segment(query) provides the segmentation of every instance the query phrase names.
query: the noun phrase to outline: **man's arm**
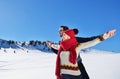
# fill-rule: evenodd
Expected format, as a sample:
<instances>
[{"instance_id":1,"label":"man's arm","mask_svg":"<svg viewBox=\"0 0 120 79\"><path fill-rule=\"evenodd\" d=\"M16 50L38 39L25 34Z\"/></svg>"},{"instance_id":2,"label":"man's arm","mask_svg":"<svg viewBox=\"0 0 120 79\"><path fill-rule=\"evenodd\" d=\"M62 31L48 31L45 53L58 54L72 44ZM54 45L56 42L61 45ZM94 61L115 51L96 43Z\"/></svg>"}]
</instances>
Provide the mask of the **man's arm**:
<instances>
[{"instance_id":1,"label":"man's arm","mask_svg":"<svg viewBox=\"0 0 120 79\"><path fill-rule=\"evenodd\" d=\"M95 45L101 42L102 41L107 39L115 35L116 30L112 29L114 30L110 30L104 34L97 38L93 40L87 42L81 43L79 44L77 48L79 52L81 49L84 49Z\"/></svg>"},{"instance_id":2,"label":"man's arm","mask_svg":"<svg viewBox=\"0 0 120 79\"><path fill-rule=\"evenodd\" d=\"M78 43L81 43L93 40L101 36L100 34L99 36L87 37L86 38L82 37L76 37Z\"/></svg>"},{"instance_id":3,"label":"man's arm","mask_svg":"<svg viewBox=\"0 0 120 79\"><path fill-rule=\"evenodd\" d=\"M59 46L60 45L54 44L50 43L52 42L46 41L47 46L51 48L52 51L56 54L57 54Z\"/></svg>"},{"instance_id":4,"label":"man's arm","mask_svg":"<svg viewBox=\"0 0 120 79\"><path fill-rule=\"evenodd\" d=\"M58 51L58 50L51 47L51 49L56 55Z\"/></svg>"}]
</instances>

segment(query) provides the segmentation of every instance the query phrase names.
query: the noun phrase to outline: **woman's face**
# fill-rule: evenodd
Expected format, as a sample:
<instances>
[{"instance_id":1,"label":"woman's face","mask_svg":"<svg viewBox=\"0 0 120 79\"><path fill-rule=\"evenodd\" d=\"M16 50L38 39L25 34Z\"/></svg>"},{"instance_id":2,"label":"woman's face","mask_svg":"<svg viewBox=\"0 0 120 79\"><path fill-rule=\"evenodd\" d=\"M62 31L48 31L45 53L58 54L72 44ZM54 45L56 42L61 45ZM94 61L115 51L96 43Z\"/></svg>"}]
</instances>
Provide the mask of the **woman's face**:
<instances>
[{"instance_id":1,"label":"woman's face","mask_svg":"<svg viewBox=\"0 0 120 79\"><path fill-rule=\"evenodd\" d=\"M65 33L63 33L62 38L63 41L66 40L70 39L70 36Z\"/></svg>"}]
</instances>

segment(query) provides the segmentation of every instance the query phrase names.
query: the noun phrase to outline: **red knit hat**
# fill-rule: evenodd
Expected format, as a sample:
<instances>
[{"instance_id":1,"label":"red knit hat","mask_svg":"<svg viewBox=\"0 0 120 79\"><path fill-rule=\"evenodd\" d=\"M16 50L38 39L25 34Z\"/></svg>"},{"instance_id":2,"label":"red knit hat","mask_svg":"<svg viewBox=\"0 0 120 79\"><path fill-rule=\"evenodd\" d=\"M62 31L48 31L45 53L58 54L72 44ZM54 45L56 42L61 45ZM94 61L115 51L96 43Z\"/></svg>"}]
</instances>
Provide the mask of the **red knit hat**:
<instances>
[{"instance_id":1,"label":"red knit hat","mask_svg":"<svg viewBox=\"0 0 120 79\"><path fill-rule=\"evenodd\" d=\"M70 30L67 30L63 33L65 33L71 37L71 38L76 36L75 35L75 34L73 29L68 29Z\"/></svg>"}]
</instances>

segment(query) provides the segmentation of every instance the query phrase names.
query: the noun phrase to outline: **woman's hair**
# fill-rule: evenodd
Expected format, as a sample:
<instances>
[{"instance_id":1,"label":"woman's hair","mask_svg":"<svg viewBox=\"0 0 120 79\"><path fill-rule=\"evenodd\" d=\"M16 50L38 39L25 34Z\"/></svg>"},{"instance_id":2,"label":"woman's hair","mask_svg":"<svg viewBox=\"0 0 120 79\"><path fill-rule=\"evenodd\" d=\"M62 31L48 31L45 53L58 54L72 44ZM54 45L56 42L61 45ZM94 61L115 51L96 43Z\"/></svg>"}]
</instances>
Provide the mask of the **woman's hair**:
<instances>
[{"instance_id":1,"label":"woman's hair","mask_svg":"<svg viewBox=\"0 0 120 79\"><path fill-rule=\"evenodd\" d=\"M76 36L79 32L79 30L75 28L73 30Z\"/></svg>"}]
</instances>

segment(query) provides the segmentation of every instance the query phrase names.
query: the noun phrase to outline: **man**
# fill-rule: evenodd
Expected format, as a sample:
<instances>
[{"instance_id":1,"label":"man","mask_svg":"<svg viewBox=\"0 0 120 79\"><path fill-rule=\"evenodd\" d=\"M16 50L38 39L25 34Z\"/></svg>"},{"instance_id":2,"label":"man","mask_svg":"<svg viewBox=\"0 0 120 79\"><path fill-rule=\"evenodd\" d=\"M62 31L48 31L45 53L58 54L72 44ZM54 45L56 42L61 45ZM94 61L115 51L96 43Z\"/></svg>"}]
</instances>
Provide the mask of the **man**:
<instances>
[{"instance_id":1,"label":"man","mask_svg":"<svg viewBox=\"0 0 120 79\"><path fill-rule=\"evenodd\" d=\"M81 70L81 72L83 79L90 79L86 71L84 66L80 57L80 54L77 62L78 64L78 65ZM98 36L94 36L89 38L77 37L76 36L77 42L81 43L93 40L94 39L101 36L102 35ZM50 48L51 46L52 51L57 54L58 50L58 45L55 45L48 41L46 41L46 43ZM60 26L59 33L60 37L62 37L64 31L70 29L66 26ZM79 33L78 32L78 30L76 29L74 29L75 34Z\"/></svg>"}]
</instances>

